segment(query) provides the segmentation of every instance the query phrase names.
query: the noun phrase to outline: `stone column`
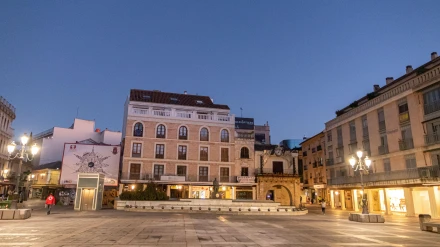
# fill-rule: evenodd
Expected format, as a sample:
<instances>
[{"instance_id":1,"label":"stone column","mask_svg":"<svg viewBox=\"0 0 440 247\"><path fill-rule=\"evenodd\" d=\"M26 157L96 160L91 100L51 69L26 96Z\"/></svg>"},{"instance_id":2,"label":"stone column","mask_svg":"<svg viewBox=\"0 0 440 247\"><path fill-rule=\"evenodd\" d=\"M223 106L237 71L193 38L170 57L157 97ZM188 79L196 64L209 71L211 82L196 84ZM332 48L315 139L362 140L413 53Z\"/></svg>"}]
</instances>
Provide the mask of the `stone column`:
<instances>
[{"instance_id":1,"label":"stone column","mask_svg":"<svg viewBox=\"0 0 440 247\"><path fill-rule=\"evenodd\" d=\"M415 210L413 197L412 190L414 189L410 188L404 188L404 194L406 205L406 216L415 216Z\"/></svg>"},{"instance_id":2,"label":"stone column","mask_svg":"<svg viewBox=\"0 0 440 247\"><path fill-rule=\"evenodd\" d=\"M236 199L236 187L234 186L232 186L231 193L231 199L234 200Z\"/></svg>"},{"instance_id":3,"label":"stone column","mask_svg":"<svg viewBox=\"0 0 440 247\"><path fill-rule=\"evenodd\" d=\"M188 198L193 198L192 195L192 185L189 185L189 187L188 194L189 192Z\"/></svg>"},{"instance_id":4,"label":"stone column","mask_svg":"<svg viewBox=\"0 0 440 247\"><path fill-rule=\"evenodd\" d=\"M123 192L124 184L119 184L118 192L118 196Z\"/></svg>"},{"instance_id":5,"label":"stone column","mask_svg":"<svg viewBox=\"0 0 440 247\"><path fill-rule=\"evenodd\" d=\"M359 205L358 196L359 190L353 190L353 202L354 206L353 208L355 212L356 210L356 212L360 211L358 205Z\"/></svg>"},{"instance_id":6,"label":"stone column","mask_svg":"<svg viewBox=\"0 0 440 247\"><path fill-rule=\"evenodd\" d=\"M256 200L257 198L257 192L256 187L252 187L252 196L253 200Z\"/></svg>"},{"instance_id":7,"label":"stone column","mask_svg":"<svg viewBox=\"0 0 440 247\"><path fill-rule=\"evenodd\" d=\"M169 198L170 196L170 185L167 185L166 194Z\"/></svg>"},{"instance_id":8,"label":"stone column","mask_svg":"<svg viewBox=\"0 0 440 247\"><path fill-rule=\"evenodd\" d=\"M428 187L429 200L430 204L431 212L431 217L434 218L439 218L439 207L440 205L437 205L436 200L436 193L438 197L439 196L438 194L439 192L437 188L434 187L436 186L430 186L432 187Z\"/></svg>"},{"instance_id":9,"label":"stone column","mask_svg":"<svg viewBox=\"0 0 440 247\"><path fill-rule=\"evenodd\" d=\"M345 203L346 205L345 196L345 192L346 191L343 190L339 191L340 195L341 208L342 210L346 210L346 206Z\"/></svg>"},{"instance_id":10,"label":"stone column","mask_svg":"<svg viewBox=\"0 0 440 247\"><path fill-rule=\"evenodd\" d=\"M365 193L367 193L367 197L368 211L370 213L374 211L373 208L374 210L373 205L373 199L372 190L365 190Z\"/></svg>"},{"instance_id":11,"label":"stone column","mask_svg":"<svg viewBox=\"0 0 440 247\"><path fill-rule=\"evenodd\" d=\"M387 193L387 189L384 188L383 191L384 191L385 207L386 208L385 213L387 215L391 215L390 201L389 197Z\"/></svg>"},{"instance_id":12,"label":"stone column","mask_svg":"<svg viewBox=\"0 0 440 247\"><path fill-rule=\"evenodd\" d=\"M333 210L335 208L335 206L334 191L331 191L330 194L330 205Z\"/></svg>"}]
</instances>

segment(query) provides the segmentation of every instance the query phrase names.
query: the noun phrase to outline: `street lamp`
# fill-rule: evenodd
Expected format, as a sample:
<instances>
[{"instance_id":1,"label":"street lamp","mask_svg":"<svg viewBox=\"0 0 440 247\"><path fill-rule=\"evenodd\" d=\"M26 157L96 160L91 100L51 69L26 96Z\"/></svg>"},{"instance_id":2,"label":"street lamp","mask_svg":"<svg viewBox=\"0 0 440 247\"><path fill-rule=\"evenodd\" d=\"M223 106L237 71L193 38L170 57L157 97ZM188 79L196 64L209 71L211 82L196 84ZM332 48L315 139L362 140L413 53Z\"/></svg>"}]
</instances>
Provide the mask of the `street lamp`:
<instances>
[{"instance_id":1,"label":"street lamp","mask_svg":"<svg viewBox=\"0 0 440 247\"><path fill-rule=\"evenodd\" d=\"M27 161L31 161L36 154L38 153L39 149L39 148L35 143L31 148L30 146L30 151L31 155L29 155L28 151L29 147L27 144L29 140L29 137L25 134L20 138L21 142L21 147L15 155L13 157L12 154L17 146L14 142L13 142L7 146L8 154L9 152L8 160L13 160L11 159L19 158L19 165L17 173L17 179L16 183L15 194L18 194L18 191L23 160Z\"/></svg>"},{"instance_id":2,"label":"street lamp","mask_svg":"<svg viewBox=\"0 0 440 247\"><path fill-rule=\"evenodd\" d=\"M361 179L362 193L361 191L362 197L362 214L369 214L368 209L367 203L367 199L366 195L364 191L363 176L363 174L364 170L367 174L372 161L366 155L364 159L362 159L363 155L363 151L357 151L356 154L358 158L357 160L353 155L349 160L349 162L355 172L359 170Z\"/></svg>"}]
</instances>

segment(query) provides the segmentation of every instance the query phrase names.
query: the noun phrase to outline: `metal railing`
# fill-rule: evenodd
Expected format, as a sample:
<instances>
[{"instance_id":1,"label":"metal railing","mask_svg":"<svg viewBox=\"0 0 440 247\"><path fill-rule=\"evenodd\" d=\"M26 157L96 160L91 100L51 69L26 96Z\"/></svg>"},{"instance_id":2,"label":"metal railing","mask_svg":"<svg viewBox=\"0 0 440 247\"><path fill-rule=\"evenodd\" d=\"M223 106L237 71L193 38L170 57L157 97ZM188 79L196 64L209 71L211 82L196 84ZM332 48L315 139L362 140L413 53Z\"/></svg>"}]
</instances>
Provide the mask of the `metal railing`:
<instances>
[{"instance_id":1,"label":"metal railing","mask_svg":"<svg viewBox=\"0 0 440 247\"><path fill-rule=\"evenodd\" d=\"M235 118L234 115L211 114L198 114L191 111L187 112L188 111L180 111L158 110L154 110L138 108L134 108L131 110L131 114L138 115L151 115L159 117L183 118L188 119L194 119L210 121L225 122L235 122Z\"/></svg>"},{"instance_id":2,"label":"metal railing","mask_svg":"<svg viewBox=\"0 0 440 247\"><path fill-rule=\"evenodd\" d=\"M378 149L379 155L389 154L387 153L389 153L388 146L389 145L382 145L384 146L379 146Z\"/></svg>"},{"instance_id":3,"label":"metal railing","mask_svg":"<svg viewBox=\"0 0 440 247\"><path fill-rule=\"evenodd\" d=\"M414 147L413 140L412 138L409 138L401 140L399 142L399 148L401 151L411 149L415 148Z\"/></svg>"},{"instance_id":4,"label":"metal railing","mask_svg":"<svg viewBox=\"0 0 440 247\"><path fill-rule=\"evenodd\" d=\"M427 115L429 114L440 110L440 100L436 100L438 101L434 101L424 105L424 114Z\"/></svg>"},{"instance_id":5,"label":"metal railing","mask_svg":"<svg viewBox=\"0 0 440 247\"><path fill-rule=\"evenodd\" d=\"M439 166L430 166L432 167L427 167L413 168L405 170L401 170L393 171L378 173L371 173L363 176L364 183L384 181L404 180L411 179L434 179L438 181L440 177L440 171ZM332 185L351 184L360 183L360 176L356 176L354 177L339 177L328 179L327 182L328 185Z\"/></svg>"},{"instance_id":6,"label":"metal railing","mask_svg":"<svg viewBox=\"0 0 440 247\"><path fill-rule=\"evenodd\" d=\"M327 159L326 161L326 165L329 166L335 165L334 164L334 160L332 159Z\"/></svg>"},{"instance_id":7,"label":"metal railing","mask_svg":"<svg viewBox=\"0 0 440 247\"><path fill-rule=\"evenodd\" d=\"M286 174L293 175L293 168L291 169L276 170L275 172L273 168L263 168L262 170L260 169L256 169L255 173L258 174Z\"/></svg>"},{"instance_id":8,"label":"metal railing","mask_svg":"<svg viewBox=\"0 0 440 247\"><path fill-rule=\"evenodd\" d=\"M432 134L425 135L425 143L426 145L430 145L440 143L440 135L436 133L430 133Z\"/></svg>"},{"instance_id":9,"label":"metal railing","mask_svg":"<svg viewBox=\"0 0 440 247\"><path fill-rule=\"evenodd\" d=\"M215 178L220 182L234 183L238 183L237 176L212 176L214 175L206 176L195 175L175 174L162 174L140 173L121 173L121 180L145 181L153 181L157 182L162 181L173 182L177 183L182 182L213 182Z\"/></svg>"}]
</instances>

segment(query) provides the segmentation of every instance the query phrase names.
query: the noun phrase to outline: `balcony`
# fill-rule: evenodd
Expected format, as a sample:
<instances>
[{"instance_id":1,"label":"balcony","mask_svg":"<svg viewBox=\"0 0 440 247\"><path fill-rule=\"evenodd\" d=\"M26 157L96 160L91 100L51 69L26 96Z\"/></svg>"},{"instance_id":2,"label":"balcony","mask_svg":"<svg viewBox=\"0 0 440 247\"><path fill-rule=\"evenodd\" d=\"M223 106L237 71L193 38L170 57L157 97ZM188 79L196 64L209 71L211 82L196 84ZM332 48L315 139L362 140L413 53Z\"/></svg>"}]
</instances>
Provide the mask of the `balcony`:
<instances>
[{"instance_id":1,"label":"balcony","mask_svg":"<svg viewBox=\"0 0 440 247\"><path fill-rule=\"evenodd\" d=\"M342 163L344 161L343 158L344 157L336 157L336 164Z\"/></svg>"},{"instance_id":2,"label":"balcony","mask_svg":"<svg viewBox=\"0 0 440 247\"><path fill-rule=\"evenodd\" d=\"M386 145L382 145L384 146L379 146L378 149L379 155L389 154L387 153L389 153L388 146Z\"/></svg>"},{"instance_id":3,"label":"balcony","mask_svg":"<svg viewBox=\"0 0 440 247\"><path fill-rule=\"evenodd\" d=\"M237 139L248 140L254 140L254 135L251 133L237 133L237 137L236 137Z\"/></svg>"},{"instance_id":4,"label":"balcony","mask_svg":"<svg viewBox=\"0 0 440 247\"><path fill-rule=\"evenodd\" d=\"M322 146L320 145L317 146L317 151L322 151Z\"/></svg>"},{"instance_id":5,"label":"balcony","mask_svg":"<svg viewBox=\"0 0 440 247\"><path fill-rule=\"evenodd\" d=\"M327 159L326 161L326 165L329 166L335 165L334 164L334 160L332 159Z\"/></svg>"},{"instance_id":6,"label":"balcony","mask_svg":"<svg viewBox=\"0 0 440 247\"><path fill-rule=\"evenodd\" d=\"M350 144L349 145L349 150L351 154L354 154L358 149L357 145L357 141L356 140L352 140Z\"/></svg>"},{"instance_id":7,"label":"balcony","mask_svg":"<svg viewBox=\"0 0 440 247\"><path fill-rule=\"evenodd\" d=\"M400 140L399 143L399 149L402 151L412 149L414 148L413 140L412 138L408 138L406 139Z\"/></svg>"},{"instance_id":8,"label":"balcony","mask_svg":"<svg viewBox=\"0 0 440 247\"><path fill-rule=\"evenodd\" d=\"M431 102L427 104L424 105L424 114L427 115L429 114L440 110L440 100L436 100L438 101Z\"/></svg>"},{"instance_id":9,"label":"balcony","mask_svg":"<svg viewBox=\"0 0 440 247\"><path fill-rule=\"evenodd\" d=\"M303 170L306 170L304 171L308 170L308 166L306 165L304 165Z\"/></svg>"},{"instance_id":10,"label":"balcony","mask_svg":"<svg viewBox=\"0 0 440 247\"><path fill-rule=\"evenodd\" d=\"M263 168L262 170L260 169L256 169L255 174L266 175L294 175L293 171L293 167L292 169L284 169L279 171L275 171L271 168Z\"/></svg>"},{"instance_id":11,"label":"balcony","mask_svg":"<svg viewBox=\"0 0 440 247\"><path fill-rule=\"evenodd\" d=\"M316 148L312 148L312 153L315 153L316 152Z\"/></svg>"},{"instance_id":12,"label":"balcony","mask_svg":"<svg viewBox=\"0 0 440 247\"><path fill-rule=\"evenodd\" d=\"M121 181L126 183L129 182L144 182L153 181L161 183L176 182L174 183L185 182L207 182L212 183L216 177L220 183L240 183L244 183L246 182L243 176L239 177L235 176L204 176L196 175L174 174L156 174L134 173L123 173L121 176ZM255 182L254 178L252 181Z\"/></svg>"},{"instance_id":13,"label":"balcony","mask_svg":"<svg viewBox=\"0 0 440 247\"><path fill-rule=\"evenodd\" d=\"M303 153L303 157L306 157L307 155L307 151L304 151Z\"/></svg>"},{"instance_id":14,"label":"balcony","mask_svg":"<svg viewBox=\"0 0 440 247\"><path fill-rule=\"evenodd\" d=\"M255 183L255 176L237 176L237 182L240 183Z\"/></svg>"},{"instance_id":15,"label":"balcony","mask_svg":"<svg viewBox=\"0 0 440 247\"><path fill-rule=\"evenodd\" d=\"M440 143L440 134L434 133L430 133L432 134L425 135L425 144L427 145L431 145Z\"/></svg>"},{"instance_id":16,"label":"balcony","mask_svg":"<svg viewBox=\"0 0 440 247\"><path fill-rule=\"evenodd\" d=\"M413 179L420 179L420 181L414 181L418 183L422 182L435 181L440 181L440 171L439 166L432 166L430 167L424 167L393 171L378 173L373 173L363 176L364 183L371 183L385 181L405 180L406 181ZM328 185L338 185L349 184L351 185L356 184L360 184L360 175L355 177L339 177L328 179Z\"/></svg>"},{"instance_id":17,"label":"balcony","mask_svg":"<svg viewBox=\"0 0 440 247\"><path fill-rule=\"evenodd\" d=\"M133 115L144 116L151 116L163 118L189 119L195 120L199 120L213 122L218 122L235 123L235 119L234 115L208 114L201 114L194 111L181 111L157 110L137 108L132 108L130 113Z\"/></svg>"}]
</instances>

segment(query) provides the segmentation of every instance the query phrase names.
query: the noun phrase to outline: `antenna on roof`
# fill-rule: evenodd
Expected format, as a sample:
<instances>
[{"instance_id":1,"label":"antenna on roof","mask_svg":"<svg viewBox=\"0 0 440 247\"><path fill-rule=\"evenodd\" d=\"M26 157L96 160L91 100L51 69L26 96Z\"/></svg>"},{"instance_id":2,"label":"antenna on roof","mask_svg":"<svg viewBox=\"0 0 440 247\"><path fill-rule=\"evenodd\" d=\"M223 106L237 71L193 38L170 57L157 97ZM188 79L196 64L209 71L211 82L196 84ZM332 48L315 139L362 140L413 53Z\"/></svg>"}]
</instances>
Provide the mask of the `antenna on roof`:
<instances>
[{"instance_id":1,"label":"antenna on roof","mask_svg":"<svg viewBox=\"0 0 440 247\"><path fill-rule=\"evenodd\" d=\"M242 116L243 108L241 107L240 106L241 114L241 118Z\"/></svg>"}]
</instances>

